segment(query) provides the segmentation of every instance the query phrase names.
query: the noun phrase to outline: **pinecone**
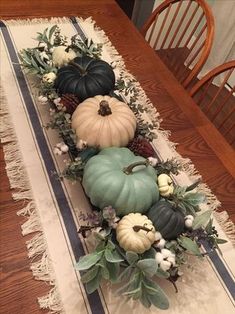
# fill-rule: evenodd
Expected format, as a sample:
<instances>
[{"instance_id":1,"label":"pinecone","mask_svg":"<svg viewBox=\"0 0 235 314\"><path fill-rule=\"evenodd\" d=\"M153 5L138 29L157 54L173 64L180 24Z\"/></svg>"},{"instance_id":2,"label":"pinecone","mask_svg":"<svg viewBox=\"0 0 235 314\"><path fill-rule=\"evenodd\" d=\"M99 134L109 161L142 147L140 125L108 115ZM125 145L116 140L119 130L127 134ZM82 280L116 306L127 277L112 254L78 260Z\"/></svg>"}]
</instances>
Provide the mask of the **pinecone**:
<instances>
[{"instance_id":1,"label":"pinecone","mask_svg":"<svg viewBox=\"0 0 235 314\"><path fill-rule=\"evenodd\" d=\"M73 113L80 102L78 98L75 95L71 94L63 94L61 97L61 98L60 102L62 103L65 108L66 106L66 112L70 113L71 114Z\"/></svg>"},{"instance_id":2,"label":"pinecone","mask_svg":"<svg viewBox=\"0 0 235 314\"><path fill-rule=\"evenodd\" d=\"M154 149L153 148L149 142L144 138L140 137L136 137L138 138L134 138L131 142L130 141L127 147L136 155L139 155L145 158L152 157L155 155Z\"/></svg>"}]
</instances>

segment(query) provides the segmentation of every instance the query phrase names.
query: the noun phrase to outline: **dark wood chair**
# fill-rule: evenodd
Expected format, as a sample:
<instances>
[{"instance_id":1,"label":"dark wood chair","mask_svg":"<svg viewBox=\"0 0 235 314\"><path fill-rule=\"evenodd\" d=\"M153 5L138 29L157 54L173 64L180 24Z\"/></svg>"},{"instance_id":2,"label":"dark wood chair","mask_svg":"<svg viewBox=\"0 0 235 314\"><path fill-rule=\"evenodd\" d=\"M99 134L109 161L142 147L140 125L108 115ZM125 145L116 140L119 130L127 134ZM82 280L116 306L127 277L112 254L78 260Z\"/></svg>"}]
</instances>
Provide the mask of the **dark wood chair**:
<instances>
[{"instance_id":1,"label":"dark wood chair","mask_svg":"<svg viewBox=\"0 0 235 314\"><path fill-rule=\"evenodd\" d=\"M190 94L203 111L214 124L221 133L232 146L235 146L235 84L230 82L232 82L231 77L234 72L235 75L235 60L222 64L209 72L201 79L194 85L190 92Z\"/></svg>"},{"instance_id":2,"label":"dark wood chair","mask_svg":"<svg viewBox=\"0 0 235 314\"><path fill-rule=\"evenodd\" d=\"M164 0L153 12L142 28L141 32L147 41L160 57L162 60L186 89L191 82L197 75L205 63L211 49L214 35L214 19L211 10L205 0Z\"/></svg>"}]
</instances>

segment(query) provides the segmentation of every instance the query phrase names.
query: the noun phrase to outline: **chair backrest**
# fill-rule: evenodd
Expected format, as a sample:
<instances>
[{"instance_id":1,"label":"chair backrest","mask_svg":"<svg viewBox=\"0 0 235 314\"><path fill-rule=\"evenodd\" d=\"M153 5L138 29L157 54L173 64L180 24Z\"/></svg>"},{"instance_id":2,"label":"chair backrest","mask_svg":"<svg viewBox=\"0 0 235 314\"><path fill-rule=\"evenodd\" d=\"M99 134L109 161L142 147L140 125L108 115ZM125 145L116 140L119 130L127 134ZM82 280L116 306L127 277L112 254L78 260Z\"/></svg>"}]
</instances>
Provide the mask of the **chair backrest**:
<instances>
[{"instance_id":1,"label":"chair backrest","mask_svg":"<svg viewBox=\"0 0 235 314\"><path fill-rule=\"evenodd\" d=\"M155 49L158 54L181 83L186 89L190 83L197 75L206 61L212 45L214 34L214 19L209 6L204 0L164 0L153 12L142 28L141 32L150 45Z\"/></svg>"},{"instance_id":2,"label":"chair backrest","mask_svg":"<svg viewBox=\"0 0 235 314\"><path fill-rule=\"evenodd\" d=\"M222 64L209 72L200 80L194 85L189 94L194 98L195 102L199 105L202 110L214 124L231 145L235 146L235 77L235 60Z\"/></svg>"}]
</instances>

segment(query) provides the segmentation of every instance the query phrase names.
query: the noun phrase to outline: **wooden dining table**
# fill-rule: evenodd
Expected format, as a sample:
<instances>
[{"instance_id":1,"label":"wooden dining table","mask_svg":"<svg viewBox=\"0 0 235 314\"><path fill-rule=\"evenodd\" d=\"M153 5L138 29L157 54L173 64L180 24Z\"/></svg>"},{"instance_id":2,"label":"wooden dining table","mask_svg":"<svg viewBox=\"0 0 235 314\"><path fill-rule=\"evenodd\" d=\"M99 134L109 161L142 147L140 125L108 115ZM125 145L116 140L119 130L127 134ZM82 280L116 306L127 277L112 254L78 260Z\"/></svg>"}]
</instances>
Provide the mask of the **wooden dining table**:
<instances>
[{"instance_id":1,"label":"wooden dining table","mask_svg":"<svg viewBox=\"0 0 235 314\"><path fill-rule=\"evenodd\" d=\"M68 1L60 0L0 0L0 16L1 20L10 19L59 16L77 16L85 18L91 16L105 32L119 53L124 58L127 69L134 75L159 113L163 121L160 127L171 132L170 141L177 143L176 150L182 157L190 158L204 181L221 202L221 210L226 210L234 223L235 221L235 153L233 149L224 139L198 107L186 91L175 78L147 43L138 30L120 8L114 0L72 0ZM20 225L23 219L16 216L16 210L22 206L22 202L13 202L8 180L6 175L3 151L1 145L0 154L0 168L1 172L0 187L0 204L1 208L0 237L1 274L0 313L15 313L22 314L47 313L39 308L36 301L36 296L41 295L49 289L45 283L35 281L30 273L25 243L26 239L21 236Z\"/></svg>"}]
</instances>

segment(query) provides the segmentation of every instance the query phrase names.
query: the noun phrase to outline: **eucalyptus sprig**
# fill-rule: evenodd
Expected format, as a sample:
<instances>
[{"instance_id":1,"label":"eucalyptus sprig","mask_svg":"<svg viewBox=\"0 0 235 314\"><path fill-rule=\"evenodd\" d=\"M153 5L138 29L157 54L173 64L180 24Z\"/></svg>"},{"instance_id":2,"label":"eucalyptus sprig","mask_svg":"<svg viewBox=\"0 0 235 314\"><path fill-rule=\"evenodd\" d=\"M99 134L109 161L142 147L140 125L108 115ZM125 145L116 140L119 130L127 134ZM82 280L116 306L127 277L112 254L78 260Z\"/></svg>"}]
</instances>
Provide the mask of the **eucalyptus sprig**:
<instances>
[{"instance_id":1,"label":"eucalyptus sprig","mask_svg":"<svg viewBox=\"0 0 235 314\"><path fill-rule=\"evenodd\" d=\"M103 44L100 43L96 44L90 39L87 38L83 40L76 34L77 35L72 36L71 39L71 44L67 47L72 49L80 56L89 56L93 58L100 59L102 52L102 51Z\"/></svg>"}]
</instances>

